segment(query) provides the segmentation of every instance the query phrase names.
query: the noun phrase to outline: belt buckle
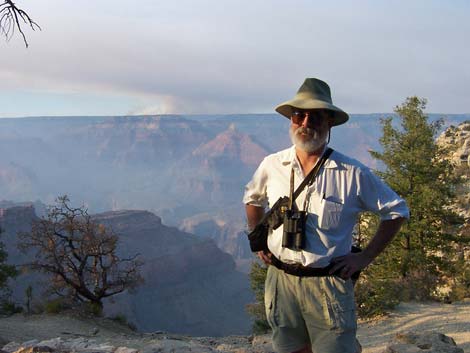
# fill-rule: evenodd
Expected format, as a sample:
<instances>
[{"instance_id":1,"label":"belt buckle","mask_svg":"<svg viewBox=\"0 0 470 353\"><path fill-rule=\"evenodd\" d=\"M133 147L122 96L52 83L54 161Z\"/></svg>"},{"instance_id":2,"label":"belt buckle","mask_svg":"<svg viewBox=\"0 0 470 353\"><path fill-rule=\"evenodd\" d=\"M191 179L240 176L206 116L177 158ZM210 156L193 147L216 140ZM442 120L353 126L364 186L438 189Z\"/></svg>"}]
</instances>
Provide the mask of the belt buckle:
<instances>
[{"instance_id":1,"label":"belt buckle","mask_svg":"<svg viewBox=\"0 0 470 353\"><path fill-rule=\"evenodd\" d=\"M302 273L304 269L304 267L303 265L299 263L294 263L296 264L292 264L291 267L292 274L294 274L298 276L300 275L304 275Z\"/></svg>"}]
</instances>

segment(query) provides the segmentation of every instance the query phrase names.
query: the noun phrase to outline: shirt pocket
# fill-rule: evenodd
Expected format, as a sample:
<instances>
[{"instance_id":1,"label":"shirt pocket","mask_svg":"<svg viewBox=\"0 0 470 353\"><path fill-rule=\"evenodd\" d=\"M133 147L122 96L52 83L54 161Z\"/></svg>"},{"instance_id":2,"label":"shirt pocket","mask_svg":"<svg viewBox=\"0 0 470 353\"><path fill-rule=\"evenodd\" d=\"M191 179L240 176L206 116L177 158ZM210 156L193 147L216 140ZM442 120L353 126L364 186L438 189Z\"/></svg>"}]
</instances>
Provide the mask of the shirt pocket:
<instances>
[{"instance_id":1,"label":"shirt pocket","mask_svg":"<svg viewBox=\"0 0 470 353\"><path fill-rule=\"evenodd\" d=\"M326 197L328 198L323 197L321 204L322 205L321 210L321 214L319 218L319 228L326 230L333 230L338 228L340 223L342 212L343 214L344 205L341 199L333 197Z\"/></svg>"}]
</instances>

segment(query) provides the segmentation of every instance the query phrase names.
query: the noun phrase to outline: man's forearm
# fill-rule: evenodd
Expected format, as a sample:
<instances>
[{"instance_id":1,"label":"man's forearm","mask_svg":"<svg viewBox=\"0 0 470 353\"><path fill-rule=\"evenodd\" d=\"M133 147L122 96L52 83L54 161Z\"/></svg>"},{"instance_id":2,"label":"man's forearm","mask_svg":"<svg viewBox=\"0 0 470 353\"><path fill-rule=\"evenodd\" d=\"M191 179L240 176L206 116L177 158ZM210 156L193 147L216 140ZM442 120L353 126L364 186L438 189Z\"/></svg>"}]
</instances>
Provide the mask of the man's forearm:
<instances>
[{"instance_id":1,"label":"man's forearm","mask_svg":"<svg viewBox=\"0 0 470 353\"><path fill-rule=\"evenodd\" d=\"M247 204L246 209L247 225L250 230L254 229L256 225L260 222L263 217L265 213L264 208L253 205Z\"/></svg>"},{"instance_id":2,"label":"man's forearm","mask_svg":"<svg viewBox=\"0 0 470 353\"><path fill-rule=\"evenodd\" d=\"M369 263L373 261L386 247L392 240L398 231L405 220L405 218L395 218L397 219L387 220L380 222L379 226L375 234L367 246L363 251L362 255L369 259Z\"/></svg>"},{"instance_id":3,"label":"man's forearm","mask_svg":"<svg viewBox=\"0 0 470 353\"><path fill-rule=\"evenodd\" d=\"M362 252L356 253L352 253L334 258L331 262L333 266L330 270L330 274L333 274L340 270L340 276L344 279L348 279L356 272L364 269L381 253L392 240L395 235L399 230L405 218L398 218L396 219L383 221L380 223L376 233L367 246Z\"/></svg>"}]
</instances>

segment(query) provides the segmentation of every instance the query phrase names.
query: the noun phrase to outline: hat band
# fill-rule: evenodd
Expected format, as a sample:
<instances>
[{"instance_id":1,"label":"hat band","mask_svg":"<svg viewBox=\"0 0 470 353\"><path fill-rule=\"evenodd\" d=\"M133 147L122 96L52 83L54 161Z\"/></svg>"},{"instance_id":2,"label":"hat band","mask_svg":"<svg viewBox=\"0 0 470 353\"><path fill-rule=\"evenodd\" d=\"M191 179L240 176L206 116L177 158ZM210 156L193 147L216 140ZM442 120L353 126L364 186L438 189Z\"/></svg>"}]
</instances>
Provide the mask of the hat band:
<instances>
[{"instance_id":1,"label":"hat band","mask_svg":"<svg viewBox=\"0 0 470 353\"><path fill-rule=\"evenodd\" d=\"M327 103L332 104L332 101L330 97L329 96L319 95L315 95L310 92L300 92L302 93L298 93L296 99L299 100L299 99L306 100L315 100L327 102Z\"/></svg>"}]
</instances>

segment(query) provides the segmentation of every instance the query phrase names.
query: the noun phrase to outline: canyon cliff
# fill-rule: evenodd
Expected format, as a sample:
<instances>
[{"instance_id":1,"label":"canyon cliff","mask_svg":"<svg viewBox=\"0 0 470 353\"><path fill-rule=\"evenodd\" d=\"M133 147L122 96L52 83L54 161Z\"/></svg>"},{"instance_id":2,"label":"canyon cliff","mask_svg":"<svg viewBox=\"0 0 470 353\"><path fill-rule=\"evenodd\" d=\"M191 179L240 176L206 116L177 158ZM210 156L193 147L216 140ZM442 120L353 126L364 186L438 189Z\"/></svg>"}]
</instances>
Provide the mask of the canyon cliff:
<instances>
[{"instance_id":1,"label":"canyon cliff","mask_svg":"<svg viewBox=\"0 0 470 353\"><path fill-rule=\"evenodd\" d=\"M124 211L103 212L92 217L97 222L111 228L119 236L118 253L122 256L140 254L144 264L142 271L145 282L134 292L121 294L111 298L105 302L105 312L109 315L123 314L142 331L155 331L160 330L186 334L216 336L234 334L246 334L250 331L251 323L244 306L253 300L247 276L236 271L234 261L231 256L221 251L212 240L195 236L164 225L159 217L147 211ZM28 232L36 216L32 205L24 205L0 209L0 225L5 231L1 238L9 254L8 263L21 264L28 261L28 254L21 254L16 247L18 232ZM35 295L35 300L39 300L45 287L45 277L30 272L21 275L11 282L15 302L21 303L25 301L25 289L31 282Z\"/></svg>"}]
</instances>

